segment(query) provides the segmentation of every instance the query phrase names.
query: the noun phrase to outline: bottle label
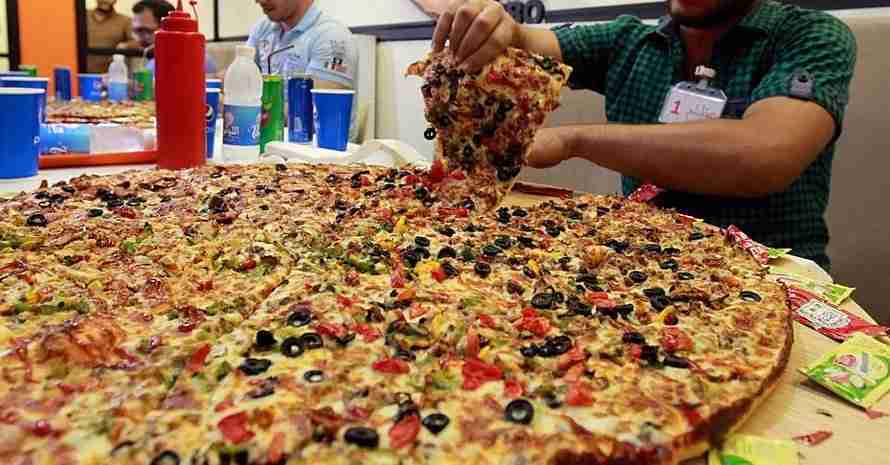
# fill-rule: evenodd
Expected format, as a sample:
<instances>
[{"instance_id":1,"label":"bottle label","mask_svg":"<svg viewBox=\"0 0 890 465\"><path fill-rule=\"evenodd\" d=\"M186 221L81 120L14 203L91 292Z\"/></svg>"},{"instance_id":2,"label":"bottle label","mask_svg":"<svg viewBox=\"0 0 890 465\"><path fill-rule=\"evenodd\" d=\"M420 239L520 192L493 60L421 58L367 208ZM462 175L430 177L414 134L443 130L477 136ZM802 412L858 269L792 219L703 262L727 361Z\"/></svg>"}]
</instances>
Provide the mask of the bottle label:
<instances>
[{"instance_id":1,"label":"bottle label","mask_svg":"<svg viewBox=\"0 0 890 465\"><path fill-rule=\"evenodd\" d=\"M128 83L110 82L108 89L108 96L109 100L114 101L122 101L127 100L128 94Z\"/></svg>"},{"instance_id":2,"label":"bottle label","mask_svg":"<svg viewBox=\"0 0 890 465\"><path fill-rule=\"evenodd\" d=\"M224 105L224 126L223 141L225 145L254 146L259 145L261 112L261 106L252 106Z\"/></svg>"}]
</instances>

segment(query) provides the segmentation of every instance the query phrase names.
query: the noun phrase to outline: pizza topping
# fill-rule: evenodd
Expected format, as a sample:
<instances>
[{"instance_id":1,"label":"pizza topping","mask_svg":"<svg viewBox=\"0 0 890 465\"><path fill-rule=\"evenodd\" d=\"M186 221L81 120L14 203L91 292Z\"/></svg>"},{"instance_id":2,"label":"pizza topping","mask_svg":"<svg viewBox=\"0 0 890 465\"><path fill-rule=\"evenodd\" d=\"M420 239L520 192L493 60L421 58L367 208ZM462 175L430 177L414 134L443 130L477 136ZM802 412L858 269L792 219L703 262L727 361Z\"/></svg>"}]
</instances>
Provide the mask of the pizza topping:
<instances>
[{"instance_id":1,"label":"pizza topping","mask_svg":"<svg viewBox=\"0 0 890 465\"><path fill-rule=\"evenodd\" d=\"M754 303L759 302L763 299L761 296L755 292L747 290L740 292L740 298L745 301Z\"/></svg>"},{"instance_id":2,"label":"pizza topping","mask_svg":"<svg viewBox=\"0 0 890 465\"><path fill-rule=\"evenodd\" d=\"M324 346L324 342L321 336L317 333L313 332L309 332L299 336L300 345L306 350L314 350L322 348Z\"/></svg>"},{"instance_id":3,"label":"pizza topping","mask_svg":"<svg viewBox=\"0 0 890 465\"><path fill-rule=\"evenodd\" d=\"M93 218L101 217L104 213L103 209L94 208L93 209L89 209L87 212L88 217Z\"/></svg>"},{"instance_id":4,"label":"pizza topping","mask_svg":"<svg viewBox=\"0 0 890 465\"><path fill-rule=\"evenodd\" d=\"M186 370L190 372L195 373L199 372L204 367L205 361L209 353L210 353L211 347L209 344L204 344L195 351L190 358L187 366Z\"/></svg>"},{"instance_id":5,"label":"pizza topping","mask_svg":"<svg viewBox=\"0 0 890 465\"><path fill-rule=\"evenodd\" d=\"M344 432L344 440L348 443L367 449L374 449L378 447L379 443L379 435L375 430L365 427L351 427Z\"/></svg>"},{"instance_id":6,"label":"pizza topping","mask_svg":"<svg viewBox=\"0 0 890 465\"><path fill-rule=\"evenodd\" d=\"M246 358L239 367L239 370L246 375L251 376L255 376L263 373L269 369L272 363L269 359Z\"/></svg>"},{"instance_id":7,"label":"pizza topping","mask_svg":"<svg viewBox=\"0 0 890 465\"><path fill-rule=\"evenodd\" d=\"M41 213L37 213L29 216L26 221L27 226L34 227L46 227L48 224L47 218Z\"/></svg>"},{"instance_id":8,"label":"pizza topping","mask_svg":"<svg viewBox=\"0 0 890 465\"><path fill-rule=\"evenodd\" d=\"M797 436L791 439L797 442L804 445L811 446L815 446L820 444L832 437L833 433L831 431L821 430L813 433Z\"/></svg>"},{"instance_id":9,"label":"pizza topping","mask_svg":"<svg viewBox=\"0 0 890 465\"><path fill-rule=\"evenodd\" d=\"M504 419L510 422L526 425L531 423L534 417L534 407L527 399L516 399L508 403L504 411Z\"/></svg>"},{"instance_id":10,"label":"pizza topping","mask_svg":"<svg viewBox=\"0 0 890 465\"><path fill-rule=\"evenodd\" d=\"M393 425L389 432L390 447L394 449L399 449L408 445L412 444L415 440L420 430L421 422L419 415L415 412L412 414L404 415L398 422Z\"/></svg>"},{"instance_id":11,"label":"pizza topping","mask_svg":"<svg viewBox=\"0 0 890 465\"><path fill-rule=\"evenodd\" d=\"M303 354L304 350L300 338L296 337L287 337L281 344L280 350L283 355L287 357L292 358L298 357Z\"/></svg>"},{"instance_id":12,"label":"pizza topping","mask_svg":"<svg viewBox=\"0 0 890 465\"><path fill-rule=\"evenodd\" d=\"M259 350L267 350L273 348L277 342L272 332L265 330L259 330L255 336L255 347Z\"/></svg>"},{"instance_id":13,"label":"pizza topping","mask_svg":"<svg viewBox=\"0 0 890 465\"><path fill-rule=\"evenodd\" d=\"M589 385L585 382L581 381L577 381L571 385L566 395L566 405L577 407L593 405L593 399L592 392Z\"/></svg>"},{"instance_id":14,"label":"pizza topping","mask_svg":"<svg viewBox=\"0 0 890 465\"><path fill-rule=\"evenodd\" d=\"M640 284L644 283L648 278L645 272L638 271L633 271L627 275L633 283Z\"/></svg>"},{"instance_id":15,"label":"pizza topping","mask_svg":"<svg viewBox=\"0 0 890 465\"><path fill-rule=\"evenodd\" d=\"M475 390L487 382L500 380L504 377L501 369L494 365L488 364L476 358L470 358L465 360L462 369L463 378L464 378L462 387L466 390Z\"/></svg>"},{"instance_id":16,"label":"pizza topping","mask_svg":"<svg viewBox=\"0 0 890 465\"><path fill-rule=\"evenodd\" d=\"M664 365L677 368L686 369L690 368L691 365L689 360L683 357L675 356L677 355L668 354L663 361Z\"/></svg>"},{"instance_id":17,"label":"pizza topping","mask_svg":"<svg viewBox=\"0 0 890 465\"><path fill-rule=\"evenodd\" d=\"M477 275L483 278L488 277L491 273L492 269L490 265L484 262L477 262L474 267L474 270Z\"/></svg>"},{"instance_id":18,"label":"pizza topping","mask_svg":"<svg viewBox=\"0 0 890 465\"><path fill-rule=\"evenodd\" d=\"M680 280L691 280L695 279L695 275L689 272L682 271L677 274L677 278Z\"/></svg>"},{"instance_id":19,"label":"pizza topping","mask_svg":"<svg viewBox=\"0 0 890 465\"><path fill-rule=\"evenodd\" d=\"M688 351L693 349L693 339L680 329L673 327L662 328L660 344L663 349L667 352Z\"/></svg>"},{"instance_id":20,"label":"pizza topping","mask_svg":"<svg viewBox=\"0 0 890 465\"><path fill-rule=\"evenodd\" d=\"M394 374L404 374L410 371L409 365L404 361L398 358L387 358L376 361L372 364L372 368L376 371L383 373Z\"/></svg>"},{"instance_id":21,"label":"pizza topping","mask_svg":"<svg viewBox=\"0 0 890 465\"><path fill-rule=\"evenodd\" d=\"M234 444L240 444L253 438L255 434L247 428L248 416L246 412L240 412L225 417L218 422L218 427L226 440Z\"/></svg>"},{"instance_id":22,"label":"pizza topping","mask_svg":"<svg viewBox=\"0 0 890 465\"><path fill-rule=\"evenodd\" d=\"M534 295L531 301L531 304L534 308L544 310L549 310L554 307L555 295L552 293L541 293Z\"/></svg>"},{"instance_id":23,"label":"pizza topping","mask_svg":"<svg viewBox=\"0 0 890 465\"><path fill-rule=\"evenodd\" d=\"M433 413L424 418L422 422L423 426L429 430L432 434L437 435L442 431L449 425L450 421L449 417L447 415L440 413Z\"/></svg>"},{"instance_id":24,"label":"pizza topping","mask_svg":"<svg viewBox=\"0 0 890 465\"><path fill-rule=\"evenodd\" d=\"M307 382L315 384L324 381L325 377L323 372L319 370L311 370L304 373L304 378Z\"/></svg>"},{"instance_id":25,"label":"pizza topping","mask_svg":"<svg viewBox=\"0 0 890 465\"><path fill-rule=\"evenodd\" d=\"M627 343L632 344L644 345L646 341L645 337L640 333L631 331L624 334L622 338L623 342Z\"/></svg>"},{"instance_id":26,"label":"pizza topping","mask_svg":"<svg viewBox=\"0 0 890 465\"><path fill-rule=\"evenodd\" d=\"M162 452L151 461L151 465L180 465L180 457L175 452L167 450Z\"/></svg>"}]
</instances>

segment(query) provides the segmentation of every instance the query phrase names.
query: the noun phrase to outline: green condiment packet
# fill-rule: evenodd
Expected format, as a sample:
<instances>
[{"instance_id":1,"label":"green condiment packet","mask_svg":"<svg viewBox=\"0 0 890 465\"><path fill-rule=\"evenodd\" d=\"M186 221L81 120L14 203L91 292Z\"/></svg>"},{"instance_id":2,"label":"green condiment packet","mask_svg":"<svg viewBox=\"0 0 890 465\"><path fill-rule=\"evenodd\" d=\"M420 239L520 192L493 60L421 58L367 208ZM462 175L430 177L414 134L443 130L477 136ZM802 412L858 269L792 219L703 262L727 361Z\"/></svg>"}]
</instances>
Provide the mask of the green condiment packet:
<instances>
[{"instance_id":1,"label":"green condiment packet","mask_svg":"<svg viewBox=\"0 0 890 465\"><path fill-rule=\"evenodd\" d=\"M814 280L794 274L777 270L775 267L770 267L770 273L771 277L776 280L808 291L836 305L840 305L853 294L855 288L844 286L839 284Z\"/></svg>"},{"instance_id":2,"label":"green condiment packet","mask_svg":"<svg viewBox=\"0 0 890 465\"><path fill-rule=\"evenodd\" d=\"M845 399L864 408L869 408L879 401L890 389L890 346L881 343L869 336L857 333L802 371L807 377Z\"/></svg>"},{"instance_id":3,"label":"green condiment packet","mask_svg":"<svg viewBox=\"0 0 890 465\"><path fill-rule=\"evenodd\" d=\"M793 249L787 248L768 248L768 256L769 260L776 260L788 256Z\"/></svg>"},{"instance_id":4,"label":"green condiment packet","mask_svg":"<svg viewBox=\"0 0 890 465\"><path fill-rule=\"evenodd\" d=\"M736 434L728 438L721 450L711 449L708 458L708 465L798 465L798 446L795 442L788 440L774 440L753 436Z\"/></svg>"}]
</instances>

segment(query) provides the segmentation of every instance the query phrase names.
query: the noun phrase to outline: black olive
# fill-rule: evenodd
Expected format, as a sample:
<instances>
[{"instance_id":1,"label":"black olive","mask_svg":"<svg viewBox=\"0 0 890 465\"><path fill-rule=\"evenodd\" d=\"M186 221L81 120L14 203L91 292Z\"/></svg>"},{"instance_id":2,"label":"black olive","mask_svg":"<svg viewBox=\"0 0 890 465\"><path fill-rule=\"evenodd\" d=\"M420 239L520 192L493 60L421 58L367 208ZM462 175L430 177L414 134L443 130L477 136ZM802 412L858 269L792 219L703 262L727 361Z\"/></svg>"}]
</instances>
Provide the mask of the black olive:
<instances>
[{"instance_id":1,"label":"black olive","mask_svg":"<svg viewBox=\"0 0 890 465\"><path fill-rule=\"evenodd\" d=\"M444 262L440 265L442 270L448 277L453 277L458 276L459 272L452 264L448 262Z\"/></svg>"},{"instance_id":2,"label":"black olive","mask_svg":"<svg viewBox=\"0 0 890 465\"><path fill-rule=\"evenodd\" d=\"M323 381L325 377L323 372L319 370L311 370L304 373L304 380L310 383L319 383Z\"/></svg>"},{"instance_id":3,"label":"black olive","mask_svg":"<svg viewBox=\"0 0 890 465\"><path fill-rule=\"evenodd\" d=\"M287 325L295 327L300 327L308 325L312 320L312 314L307 310L303 309L299 309L290 314L287 319Z\"/></svg>"},{"instance_id":4,"label":"black olive","mask_svg":"<svg viewBox=\"0 0 890 465\"><path fill-rule=\"evenodd\" d=\"M449 246L446 246L439 250L437 257L439 259L452 258L456 258L457 254L456 250Z\"/></svg>"},{"instance_id":5,"label":"black olive","mask_svg":"<svg viewBox=\"0 0 890 465\"><path fill-rule=\"evenodd\" d=\"M491 271L491 267L488 263L482 262L477 262L474 267L474 270L477 275L483 278L485 278L490 275Z\"/></svg>"},{"instance_id":6,"label":"black olive","mask_svg":"<svg viewBox=\"0 0 890 465\"><path fill-rule=\"evenodd\" d=\"M449 417L444 414L440 413L433 413L424 418L422 422L423 426L427 428L432 434L436 435L445 429L449 425L450 421Z\"/></svg>"},{"instance_id":7,"label":"black olive","mask_svg":"<svg viewBox=\"0 0 890 465\"><path fill-rule=\"evenodd\" d=\"M572 209L571 209L566 212L566 217L571 220L581 220L583 217L582 213L576 210Z\"/></svg>"},{"instance_id":8,"label":"black olive","mask_svg":"<svg viewBox=\"0 0 890 465\"><path fill-rule=\"evenodd\" d=\"M272 363L270 360L266 359L246 358L239 367L239 368L245 375L252 376L258 375L268 370Z\"/></svg>"},{"instance_id":9,"label":"black olive","mask_svg":"<svg viewBox=\"0 0 890 465\"><path fill-rule=\"evenodd\" d=\"M378 447L379 443L379 435L375 430L365 427L350 427L344 434L344 440L348 443L356 445L356 446L368 449L374 449Z\"/></svg>"},{"instance_id":10,"label":"black olive","mask_svg":"<svg viewBox=\"0 0 890 465\"><path fill-rule=\"evenodd\" d=\"M676 255L682 252L680 251L682 250L673 247L669 247L664 249L663 248L663 253L667 255Z\"/></svg>"},{"instance_id":11,"label":"black olive","mask_svg":"<svg viewBox=\"0 0 890 465\"><path fill-rule=\"evenodd\" d=\"M638 332L626 332L622 338L623 343L635 344L639 344L641 345L645 344L646 340L644 336Z\"/></svg>"},{"instance_id":12,"label":"black olive","mask_svg":"<svg viewBox=\"0 0 890 465\"><path fill-rule=\"evenodd\" d=\"M597 313L605 317L608 317L613 319L617 319L619 315L615 307L598 306L596 309Z\"/></svg>"},{"instance_id":13,"label":"black olive","mask_svg":"<svg viewBox=\"0 0 890 465\"><path fill-rule=\"evenodd\" d=\"M32 227L46 227L48 223L46 218L43 214L37 213L29 216L26 221L27 226Z\"/></svg>"},{"instance_id":14,"label":"black olive","mask_svg":"<svg viewBox=\"0 0 890 465\"><path fill-rule=\"evenodd\" d=\"M394 356L396 358L403 360L407 362L412 362L416 360L416 355L412 352L400 348L395 351Z\"/></svg>"},{"instance_id":15,"label":"black olive","mask_svg":"<svg viewBox=\"0 0 890 465\"><path fill-rule=\"evenodd\" d=\"M554 392L550 391L545 391L542 397L545 403L549 408L553 409L557 409L563 405L562 401L560 400Z\"/></svg>"},{"instance_id":16,"label":"black olive","mask_svg":"<svg viewBox=\"0 0 890 465\"><path fill-rule=\"evenodd\" d=\"M298 357L302 354L304 350L298 337L287 337L282 343L280 349L282 354L287 357L292 358Z\"/></svg>"},{"instance_id":17,"label":"black olive","mask_svg":"<svg viewBox=\"0 0 890 465\"><path fill-rule=\"evenodd\" d=\"M643 290L643 294L647 297L651 299L652 298L660 296L664 296L666 295L666 291L664 289L660 288L648 288Z\"/></svg>"},{"instance_id":18,"label":"black olive","mask_svg":"<svg viewBox=\"0 0 890 465\"><path fill-rule=\"evenodd\" d=\"M334 173L330 173L325 179L326 182L330 184L336 184L339 180L339 176Z\"/></svg>"},{"instance_id":19,"label":"black olive","mask_svg":"<svg viewBox=\"0 0 890 465\"><path fill-rule=\"evenodd\" d=\"M560 264L561 265L565 266L571 263L572 259L573 258L566 256L562 256L558 261Z\"/></svg>"},{"instance_id":20,"label":"black olive","mask_svg":"<svg viewBox=\"0 0 890 465\"><path fill-rule=\"evenodd\" d=\"M610 248L611 248L616 252L620 254L625 252L630 246L629 242L625 241L609 240L605 245Z\"/></svg>"},{"instance_id":21,"label":"black olive","mask_svg":"<svg viewBox=\"0 0 890 465\"><path fill-rule=\"evenodd\" d=\"M486 138L494 136L497 130L497 123L490 121L483 124L480 129L482 137L486 137Z\"/></svg>"},{"instance_id":22,"label":"black olive","mask_svg":"<svg viewBox=\"0 0 890 465\"><path fill-rule=\"evenodd\" d=\"M524 267L523 268L523 274L529 278L534 280L537 276L537 275L532 269L527 266L526 266Z\"/></svg>"},{"instance_id":23,"label":"black olive","mask_svg":"<svg viewBox=\"0 0 890 465\"><path fill-rule=\"evenodd\" d=\"M659 311L663 310L672 304L671 300L666 296L657 296L650 298L650 304L655 310Z\"/></svg>"},{"instance_id":24,"label":"black olive","mask_svg":"<svg viewBox=\"0 0 890 465\"><path fill-rule=\"evenodd\" d=\"M259 330L255 336L255 344L258 349L263 350L272 348L277 342L272 332L265 330Z\"/></svg>"},{"instance_id":25,"label":"black olive","mask_svg":"<svg viewBox=\"0 0 890 465\"><path fill-rule=\"evenodd\" d=\"M180 457L175 452L167 450L162 452L151 461L151 465L180 465Z\"/></svg>"},{"instance_id":26,"label":"black olive","mask_svg":"<svg viewBox=\"0 0 890 465\"><path fill-rule=\"evenodd\" d=\"M566 301L566 306L568 310L574 314L582 316L588 317L592 315L592 307L585 303L580 301L580 299L576 296L570 296Z\"/></svg>"},{"instance_id":27,"label":"black olive","mask_svg":"<svg viewBox=\"0 0 890 465\"><path fill-rule=\"evenodd\" d=\"M299 337L301 344L305 350L313 350L317 349L322 348L324 344L322 337L318 334L313 332L309 332L304 334Z\"/></svg>"},{"instance_id":28,"label":"black olive","mask_svg":"<svg viewBox=\"0 0 890 465\"><path fill-rule=\"evenodd\" d=\"M349 207L349 203L344 200L340 199L335 200L334 209L337 210L347 210Z\"/></svg>"},{"instance_id":29,"label":"black olive","mask_svg":"<svg viewBox=\"0 0 890 465\"><path fill-rule=\"evenodd\" d=\"M568 336L563 335L559 336L553 337L548 337L545 345L549 350L549 356L554 357L562 355L571 350L573 343L571 339Z\"/></svg>"},{"instance_id":30,"label":"black olive","mask_svg":"<svg viewBox=\"0 0 890 465\"><path fill-rule=\"evenodd\" d=\"M412 268L416 266L420 262L421 258L413 251L409 250L402 255L402 260L408 267Z\"/></svg>"},{"instance_id":31,"label":"black olive","mask_svg":"<svg viewBox=\"0 0 890 465\"><path fill-rule=\"evenodd\" d=\"M528 400L522 399L516 399L507 404L505 411L505 419L510 422L527 425L530 424L534 416L534 409L532 405Z\"/></svg>"},{"instance_id":32,"label":"black olive","mask_svg":"<svg viewBox=\"0 0 890 465\"><path fill-rule=\"evenodd\" d=\"M416 236L414 240L414 241L417 246L426 248L430 246L430 240L427 238L423 236Z\"/></svg>"},{"instance_id":33,"label":"black olive","mask_svg":"<svg viewBox=\"0 0 890 465\"><path fill-rule=\"evenodd\" d=\"M643 248L644 251L648 253L655 254L659 254L663 251L662 250L661 246L657 244L646 244Z\"/></svg>"},{"instance_id":34,"label":"black olive","mask_svg":"<svg viewBox=\"0 0 890 465\"><path fill-rule=\"evenodd\" d=\"M526 217L527 217L528 213L527 211L521 208L518 207L513 209L512 214L513 216L521 218Z\"/></svg>"},{"instance_id":35,"label":"black olive","mask_svg":"<svg viewBox=\"0 0 890 465\"><path fill-rule=\"evenodd\" d=\"M616 311L622 318L627 319L634 310L634 304L622 304L614 307L614 311Z\"/></svg>"},{"instance_id":36,"label":"black olive","mask_svg":"<svg viewBox=\"0 0 890 465\"><path fill-rule=\"evenodd\" d=\"M418 257L422 259L426 259L430 258L431 254L428 248L422 246L418 246L414 248L414 252Z\"/></svg>"},{"instance_id":37,"label":"black olive","mask_svg":"<svg viewBox=\"0 0 890 465\"><path fill-rule=\"evenodd\" d=\"M424 200L428 197L429 193L428 189L422 186L416 188L414 192L415 198L420 201Z\"/></svg>"},{"instance_id":38,"label":"black olive","mask_svg":"<svg viewBox=\"0 0 890 465\"><path fill-rule=\"evenodd\" d=\"M513 244L512 240L506 236L499 236L495 239L494 244L500 248L505 250L511 248Z\"/></svg>"},{"instance_id":39,"label":"black olive","mask_svg":"<svg viewBox=\"0 0 890 465\"><path fill-rule=\"evenodd\" d=\"M463 157L468 159L472 159L472 156L473 158L475 152L472 146L468 144L468 145L464 146L463 153Z\"/></svg>"},{"instance_id":40,"label":"black olive","mask_svg":"<svg viewBox=\"0 0 890 465\"><path fill-rule=\"evenodd\" d=\"M359 189L362 187L362 183L361 179L355 178L350 180L350 184L351 188L355 189Z\"/></svg>"},{"instance_id":41,"label":"black olive","mask_svg":"<svg viewBox=\"0 0 890 465\"><path fill-rule=\"evenodd\" d=\"M127 205L129 206L136 207L144 203L145 203L145 199L144 199L140 197L133 197L127 201Z\"/></svg>"},{"instance_id":42,"label":"black olive","mask_svg":"<svg viewBox=\"0 0 890 465\"><path fill-rule=\"evenodd\" d=\"M663 362L665 366L667 366L684 369L688 369L691 365L689 360L685 358L669 354L665 357Z\"/></svg>"},{"instance_id":43,"label":"black olive","mask_svg":"<svg viewBox=\"0 0 890 465\"><path fill-rule=\"evenodd\" d=\"M648 278L645 272L638 271L631 271L628 276L632 282L637 284L641 284L645 282Z\"/></svg>"},{"instance_id":44,"label":"black olive","mask_svg":"<svg viewBox=\"0 0 890 465\"><path fill-rule=\"evenodd\" d=\"M62 188L60 189L69 194L73 194L76 193L76 189L74 187L67 185L60 187Z\"/></svg>"},{"instance_id":45,"label":"black olive","mask_svg":"<svg viewBox=\"0 0 890 465\"><path fill-rule=\"evenodd\" d=\"M106 208L111 209L118 208L124 206L124 201L118 198L116 198L109 200L106 204Z\"/></svg>"},{"instance_id":46,"label":"black olive","mask_svg":"<svg viewBox=\"0 0 890 465\"><path fill-rule=\"evenodd\" d=\"M589 286L594 286L598 285L598 280L596 275L592 274L582 274L578 276L575 279L577 283L580 283Z\"/></svg>"},{"instance_id":47,"label":"black olive","mask_svg":"<svg viewBox=\"0 0 890 465\"><path fill-rule=\"evenodd\" d=\"M476 255L472 248L466 245L460 252L460 260L467 262L471 262L476 259Z\"/></svg>"},{"instance_id":48,"label":"black olive","mask_svg":"<svg viewBox=\"0 0 890 465\"><path fill-rule=\"evenodd\" d=\"M699 232L694 232L690 234L688 239L691 241L697 241L702 239L705 237L703 233Z\"/></svg>"},{"instance_id":49,"label":"black olive","mask_svg":"<svg viewBox=\"0 0 890 465\"><path fill-rule=\"evenodd\" d=\"M416 403L412 401L407 393L399 393L404 395L408 399L399 402L397 411L393 418L393 423L398 423L407 416L415 416L419 417L420 415L419 409ZM397 401L400 395L397 394Z\"/></svg>"},{"instance_id":50,"label":"black olive","mask_svg":"<svg viewBox=\"0 0 890 465\"><path fill-rule=\"evenodd\" d=\"M550 236L555 238L560 236L561 232L562 231L558 228L546 228L546 233Z\"/></svg>"},{"instance_id":51,"label":"black olive","mask_svg":"<svg viewBox=\"0 0 890 465\"><path fill-rule=\"evenodd\" d=\"M677 274L677 278L680 280L690 280L695 279L695 275L691 273L687 272L681 272Z\"/></svg>"},{"instance_id":52,"label":"black olive","mask_svg":"<svg viewBox=\"0 0 890 465\"><path fill-rule=\"evenodd\" d=\"M502 112L499 110L495 112L495 121L499 123L504 121L507 117L506 113Z\"/></svg>"},{"instance_id":53,"label":"black olive","mask_svg":"<svg viewBox=\"0 0 890 465\"><path fill-rule=\"evenodd\" d=\"M512 256L507 259L507 263L511 266L516 267L514 266L518 266L523 263L523 261L520 257Z\"/></svg>"},{"instance_id":54,"label":"black olive","mask_svg":"<svg viewBox=\"0 0 890 465\"><path fill-rule=\"evenodd\" d=\"M479 232L480 230L477 226L471 223L470 223L465 226L464 231L464 232L471 233Z\"/></svg>"},{"instance_id":55,"label":"black olive","mask_svg":"<svg viewBox=\"0 0 890 465\"><path fill-rule=\"evenodd\" d=\"M341 346L344 347L348 346L351 342L355 340L357 334L353 333L348 333L339 337L335 337L336 342Z\"/></svg>"},{"instance_id":56,"label":"black olive","mask_svg":"<svg viewBox=\"0 0 890 465\"><path fill-rule=\"evenodd\" d=\"M522 246L528 248L533 248L536 246L535 242L532 238L524 236L517 236L516 241Z\"/></svg>"},{"instance_id":57,"label":"black olive","mask_svg":"<svg viewBox=\"0 0 890 465\"><path fill-rule=\"evenodd\" d=\"M641 349L641 353L640 358L644 360L653 365L658 362L658 347L651 345L643 345Z\"/></svg>"},{"instance_id":58,"label":"black olive","mask_svg":"<svg viewBox=\"0 0 890 465\"><path fill-rule=\"evenodd\" d=\"M509 167L497 167L497 177L500 182L507 182L512 180L520 174L521 168L520 166L513 166Z\"/></svg>"},{"instance_id":59,"label":"black olive","mask_svg":"<svg viewBox=\"0 0 890 465\"><path fill-rule=\"evenodd\" d=\"M89 209L87 213L88 217L94 218L102 216L105 212L101 209Z\"/></svg>"},{"instance_id":60,"label":"black olive","mask_svg":"<svg viewBox=\"0 0 890 465\"><path fill-rule=\"evenodd\" d=\"M664 261L660 264L661 269L668 270L676 271L679 267L679 265L677 261L673 259L669 259Z\"/></svg>"},{"instance_id":61,"label":"black olive","mask_svg":"<svg viewBox=\"0 0 890 465\"><path fill-rule=\"evenodd\" d=\"M762 301L762 297L755 292L746 290L740 293L740 298L747 302L758 302Z\"/></svg>"},{"instance_id":62,"label":"black olive","mask_svg":"<svg viewBox=\"0 0 890 465\"><path fill-rule=\"evenodd\" d=\"M507 291L512 294L520 294L524 293L524 289L522 286L511 280L507 284Z\"/></svg>"},{"instance_id":63,"label":"black olive","mask_svg":"<svg viewBox=\"0 0 890 465\"><path fill-rule=\"evenodd\" d=\"M436 138L437 132L435 128L430 127L425 130L424 135L425 139L430 140L432 140Z\"/></svg>"},{"instance_id":64,"label":"black olive","mask_svg":"<svg viewBox=\"0 0 890 465\"><path fill-rule=\"evenodd\" d=\"M537 293L531 300L531 305L535 308L539 309L546 310L552 309L554 305L554 301L553 294L549 293Z\"/></svg>"},{"instance_id":65,"label":"black olive","mask_svg":"<svg viewBox=\"0 0 890 465\"><path fill-rule=\"evenodd\" d=\"M499 255L502 251L498 246L491 244L484 246L482 251L485 256L491 257L495 257Z\"/></svg>"},{"instance_id":66,"label":"black olive","mask_svg":"<svg viewBox=\"0 0 890 465\"><path fill-rule=\"evenodd\" d=\"M286 164L282 164L280 163L275 165L275 170L278 172L284 172L288 170L288 168Z\"/></svg>"},{"instance_id":67,"label":"black olive","mask_svg":"<svg viewBox=\"0 0 890 465\"><path fill-rule=\"evenodd\" d=\"M38 206L43 209L51 207L53 205L52 202L48 201L43 201L39 203Z\"/></svg>"},{"instance_id":68,"label":"black olive","mask_svg":"<svg viewBox=\"0 0 890 465\"><path fill-rule=\"evenodd\" d=\"M532 358L538 355L538 347L534 345L524 346L524 347L520 348L520 352L522 356L528 358Z\"/></svg>"},{"instance_id":69,"label":"black olive","mask_svg":"<svg viewBox=\"0 0 890 465\"><path fill-rule=\"evenodd\" d=\"M270 396L274 394L275 390L274 383L265 383L261 385L246 393L246 397L253 399L257 399Z\"/></svg>"}]
</instances>

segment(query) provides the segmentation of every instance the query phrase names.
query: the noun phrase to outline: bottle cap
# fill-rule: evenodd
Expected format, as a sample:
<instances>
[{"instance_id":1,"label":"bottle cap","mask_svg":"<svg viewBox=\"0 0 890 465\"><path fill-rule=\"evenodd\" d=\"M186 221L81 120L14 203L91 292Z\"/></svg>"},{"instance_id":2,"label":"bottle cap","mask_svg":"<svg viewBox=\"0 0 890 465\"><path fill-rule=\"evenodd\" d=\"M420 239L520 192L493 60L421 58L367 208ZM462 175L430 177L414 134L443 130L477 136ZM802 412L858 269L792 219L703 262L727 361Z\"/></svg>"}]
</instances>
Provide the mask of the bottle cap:
<instances>
[{"instance_id":1,"label":"bottle cap","mask_svg":"<svg viewBox=\"0 0 890 465\"><path fill-rule=\"evenodd\" d=\"M247 45L240 45L236 47L236 55L239 57L244 57L253 60L256 54L255 48Z\"/></svg>"}]
</instances>

